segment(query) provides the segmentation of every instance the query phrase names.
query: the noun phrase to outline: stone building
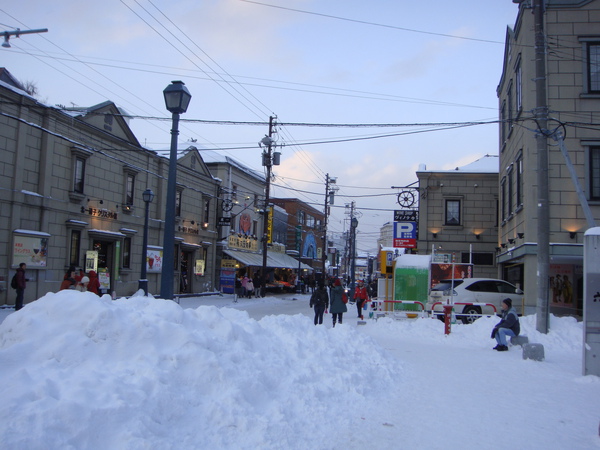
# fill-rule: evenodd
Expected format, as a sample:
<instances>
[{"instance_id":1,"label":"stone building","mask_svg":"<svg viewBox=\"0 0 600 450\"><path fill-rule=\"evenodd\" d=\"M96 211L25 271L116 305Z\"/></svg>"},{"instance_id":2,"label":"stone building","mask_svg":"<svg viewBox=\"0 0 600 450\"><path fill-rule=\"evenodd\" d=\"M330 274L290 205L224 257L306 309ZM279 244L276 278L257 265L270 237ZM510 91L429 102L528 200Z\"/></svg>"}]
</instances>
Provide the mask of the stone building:
<instances>
[{"instance_id":1,"label":"stone building","mask_svg":"<svg viewBox=\"0 0 600 450\"><path fill-rule=\"evenodd\" d=\"M549 234L549 258L550 313L580 314L582 305L582 276L583 234L589 226L582 205L587 202L596 221L600 218L600 73L600 0L547 0L543 17L546 99L549 119L544 147L549 159L548 182L549 220L546 226ZM531 2L520 2L515 26L507 29L503 69L497 90L501 123L499 136L500 160L500 202L498 262L503 279L521 285L525 293L525 300L531 312L535 310L538 283L543 282L537 278L538 206L538 128L534 113L540 104L535 82L540 75L536 66L535 25ZM559 132L573 165L575 175L584 192L585 202L580 202L560 145Z\"/></svg>"},{"instance_id":2,"label":"stone building","mask_svg":"<svg viewBox=\"0 0 600 450\"><path fill-rule=\"evenodd\" d=\"M434 250L437 255L446 255L449 262L474 264L473 277L498 278L495 256L498 236L498 157L494 155L487 155L468 165L451 170L428 171L424 166L417 173L419 198L419 223L417 247L418 254L431 254Z\"/></svg>"},{"instance_id":3,"label":"stone building","mask_svg":"<svg viewBox=\"0 0 600 450\"><path fill-rule=\"evenodd\" d=\"M7 289L7 281L21 261L26 263L29 281L25 294L25 304L53 291L57 292L68 267L75 266L85 271L94 270L99 273L102 291L120 296L131 295L137 290L142 264L147 264L149 292L156 293L160 290L160 272L164 263L176 265L174 293L213 291L215 285L216 207L220 183L213 177L197 152L187 152L178 162L177 187L176 261L162 262L162 242L167 188L168 160L141 146L132 132L122 111L110 102L78 110L49 106L39 102L13 83L0 81L0 165L3 175L0 179L0 284L0 303L14 304L14 291ZM142 256L145 209L142 193L149 188L156 195L149 206L148 253Z\"/></svg>"}]
</instances>

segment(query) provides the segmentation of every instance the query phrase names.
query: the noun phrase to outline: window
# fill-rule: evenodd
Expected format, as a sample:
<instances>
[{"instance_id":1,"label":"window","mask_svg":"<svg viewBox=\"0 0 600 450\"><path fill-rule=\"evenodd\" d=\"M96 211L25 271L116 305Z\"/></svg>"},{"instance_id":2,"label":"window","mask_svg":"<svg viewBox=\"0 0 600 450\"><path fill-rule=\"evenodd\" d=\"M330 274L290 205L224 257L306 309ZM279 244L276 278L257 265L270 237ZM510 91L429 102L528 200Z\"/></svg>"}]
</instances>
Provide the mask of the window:
<instances>
[{"instance_id":1,"label":"window","mask_svg":"<svg viewBox=\"0 0 600 450\"><path fill-rule=\"evenodd\" d=\"M508 134L510 134L512 130L514 117L513 116L513 90L512 81L508 88L507 93L507 110L508 118L507 116L508 122Z\"/></svg>"},{"instance_id":2,"label":"window","mask_svg":"<svg viewBox=\"0 0 600 450\"><path fill-rule=\"evenodd\" d=\"M79 193L83 194L84 192L85 171L86 159L80 157L76 157L75 161L74 180L73 191Z\"/></svg>"},{"instance_id":3,"label":"window","mask_svg":"<svg viewBox=\"0 0 600 450\"><path fill-rule=\"evenodd\" d=\"M206 199L204 203L204 223L209 223L210 215L210 199Z\"/></svg>"},{"instance_id":4,"label":"window","mask_svg":"<svg viewBox=\"0 0 600 450\"><path fill-rule=\"evenodd\" d=\"M127 269L131 268L131 238L129 237L125 237L123 243L123 256L122 267Z\"/></svg>"},{"instance_id":5,"label":"window","mask_svg":"<svg viewBox=\"0 0 600 450\"><path fill-rule=\"evenodd\" d=\"M307 213L306 220L306 226L310 228L314 228L315 222L315 218L312 216L308 214Z\"/></svg>"},{"instance_id":6,"label":"window","mask_svg":"<svg viewBox=\"0 0 600 450\"><path fill-rule=\"evenodd\" d=\"M513 196L513 165L511 164L507 171L507 182L506 180L507 187L506 191L507 201L507 210L506 208L507 218L513 215L513 200L512 202Z\"/></svg>"},{"instance_id":7,"label":"window","mask_svg":"<svg viewBox=\"0 0 600 450\"><path fill-rule=\"evenodd\" d=\"M299 210L298 213L298 223L302 225L306 224L305 223L305 211Z\"/></svg>"},{"instance_id":8,"label":"window","mask_svg":"<svg viewBox=\"0 0 600 450\"><path fill-rule=\"evenodd\" d=\"M587 62L588 60L587 68L588 88L588 92L593 93L600 93L600 42L592 42L587 44Z\"/></svg>"},{"instance_id":9,"label":"window","mask_svg":"<svg viewBox=\"0 0 600 450\"><path fill-rule=\"evenodd\" d=\"M516 64L515 73L516 95L515 101L516 99L516 108L517 114L522 111L522 69L521 65L520 54Z\"/></svg>"},{"instance_id":10,"label":"window","mask_svg":"<svg viewBox=\"0 0 600 450\"><path fill-rule=\"evenodd\" d=\"M461 206L461 200L445 200L445 225L461 225L461 214L460 210Z\"/></svg>"},{"instance_id":11,"label":"window","mask_svg":"<svg viewBox=\"0 0 600 450\"><path fill-rule=\"evenodd\" d=\"M596 147L591 147L589 150L589 165L590 171L589 175L590 185L590 200L600 200L600 146Z\"/></svg>"},{"instance_id":12,"label":"window","mask_svg":"<svg viewBox=\"0 0 600 450\"><path fill-rule=\"evenodd\" d=\"M474 253L463 252L461 255L461 261L463 264L467 264L471 262L475 265L479 265L494 266L494 254L490 252L472 252Z\"/></svg>"},{"instance_id":13,"label":"window","mask_svg":"<svg viewBox=\"0 0 600 450\"><path fill-rule=\"evenodd\" d=\"M127 173L126 176L126 195L125 204L128 205L133 205L134 203L135 174L131 173Z\"/></svg>"},{"instance_id":14,"label":"window","mask_svg":"<svg viewBox=\"0 0 600 450\"><path fill-rule=\"evenodd\" d=\"M522 207L523 203L523 162L522 151L520 151L517 157L516 164L516 208Z\"/></svg>"},{"instance_id":15,"label":"window","mask_svg":"<svg viewBox=\"0 0 600 450\"><path fill-rule=\"evenodd\" d=\"M71 233L69 263L70 266L79 266L79 260L81 241L81 230L72 230Z\"/></svg>"},{"instance_id":16,"label":"window","mask_svg":"<svg viewBox=\"0 0 600 450\"><path fill-rule=\"evenodd\" d=\"M232 186L232 190L231 197L233 201L237 200L237 192L238 188L237 185L233 184Z\"/></svg>"},{"instance_id":17,"label":"window","mask_svg":"<svg viewBox=\"0 0 600 450\"><path fill-rule=\"evenodd\" d=\"M182 192L181 190L177 190L176 192L175 207L175 213L177 217L181 216L181 206Z\"/></svg>"}]
</instances>

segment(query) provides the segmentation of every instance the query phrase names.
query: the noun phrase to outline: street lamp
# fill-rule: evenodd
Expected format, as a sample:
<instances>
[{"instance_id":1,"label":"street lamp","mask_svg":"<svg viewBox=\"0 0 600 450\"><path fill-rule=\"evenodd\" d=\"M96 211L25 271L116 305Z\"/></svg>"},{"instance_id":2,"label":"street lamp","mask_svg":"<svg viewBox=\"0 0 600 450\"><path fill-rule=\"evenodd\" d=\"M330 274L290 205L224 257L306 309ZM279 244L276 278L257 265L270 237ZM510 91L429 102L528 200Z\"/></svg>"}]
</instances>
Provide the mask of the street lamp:
<instances>
[{"instance_id":1,"label":"street lamp","mask_svg":"<svg viewBox=\"0 0 600 450\"><path fill-rule=\"evenodd\" d=\"M150 189L146 189L142 195L143 200L145 203L145 214L144 229L142 249L141 268L141 273L139 282L138 289L143 289L145 297L148 295L147 265L147 256L148 234L149 208L150 203L153 201L154 195L153 191Z\"/></svg>"},{"instance_id":2,"label":"street lamp","mask_svg":"<svg viewBox=\"0 0 600 450\"><path fill-rule=\"evenodd\" d=\"M164 89L163 93L167 110L172 113L172 121L170 155L169 164L165 219L164 235L163 240L163 255L160 296L164 299L173 300L174 270L174 260L176 200L177 151L177 139L179 132L178 127L180 114L185 113L189 105L191 98L191 94L182 81L173 81L168 87Z\"/></svg>"}]
</instances>

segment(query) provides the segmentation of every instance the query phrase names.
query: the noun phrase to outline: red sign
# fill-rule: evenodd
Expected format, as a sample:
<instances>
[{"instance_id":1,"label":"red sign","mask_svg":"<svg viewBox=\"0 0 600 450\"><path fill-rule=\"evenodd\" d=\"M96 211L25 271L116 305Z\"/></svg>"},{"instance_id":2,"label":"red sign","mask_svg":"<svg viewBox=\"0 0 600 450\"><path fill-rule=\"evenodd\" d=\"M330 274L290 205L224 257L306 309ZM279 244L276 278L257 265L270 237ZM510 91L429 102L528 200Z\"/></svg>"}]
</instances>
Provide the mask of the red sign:
<instances>
[{"instance_id":1,"label":"red sign","mask_svg":"<svg viewBox=\"0 0 600 450\"><path fill-rule=\"evenodd\" d=\"M406 239L394 238L393 241L393 247L396 248L416 248L417 246L416 239Z\"/></svg>"}]
</instances>

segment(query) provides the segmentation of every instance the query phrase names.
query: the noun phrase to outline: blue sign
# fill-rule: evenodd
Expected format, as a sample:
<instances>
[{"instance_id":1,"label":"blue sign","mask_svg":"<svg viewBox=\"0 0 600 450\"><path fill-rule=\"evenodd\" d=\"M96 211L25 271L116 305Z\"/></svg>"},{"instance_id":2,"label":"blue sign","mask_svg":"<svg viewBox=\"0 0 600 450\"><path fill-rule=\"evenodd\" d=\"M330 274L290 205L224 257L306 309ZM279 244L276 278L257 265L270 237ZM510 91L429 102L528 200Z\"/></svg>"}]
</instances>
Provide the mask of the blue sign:
<instances>
[{"instance_id":1,"label":"blue sign","mask_svg":"<svg viewBox=\"0 0 600 450\"><path fill-rule=\"evenodd\" d=\"M394 239L416 239L417 227L416 222L394 222L394 236L393 234Z\"/></svg>"}]
</instances>

